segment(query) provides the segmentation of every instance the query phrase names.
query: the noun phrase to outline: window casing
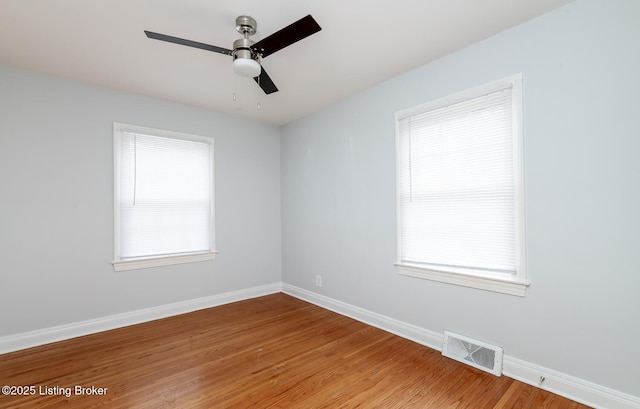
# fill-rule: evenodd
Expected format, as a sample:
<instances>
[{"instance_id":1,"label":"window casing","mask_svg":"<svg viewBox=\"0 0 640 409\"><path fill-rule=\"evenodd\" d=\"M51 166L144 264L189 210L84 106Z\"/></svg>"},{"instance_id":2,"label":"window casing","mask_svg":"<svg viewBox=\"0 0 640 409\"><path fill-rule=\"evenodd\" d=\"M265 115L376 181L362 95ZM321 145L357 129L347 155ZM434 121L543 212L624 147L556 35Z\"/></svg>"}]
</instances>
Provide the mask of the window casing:
<instances>
[{"instance_id":1,"label":"window casing","mask_svg":"<svg viewBox=\"0 0 640 409\"><path fill-rule=\"evenodd\" d=\"M214 157L213 138L186 134L119 123L114 123L114 257L113 264L116 271L210 260L215 257L214 211Z\"/></svg>"},{"instance_id":2,"label":"window casing","mask_svg":"<svg viewBox=\"0 0 640 409\"><path fill-rule=\"evenodd\" d=\"M514 76L400 112L396 114L398 227L398 260L396 264L400 274L515 295L524 296L527 286L525 248L522 101L522 75Z\"/></svg>"}]
</instances>

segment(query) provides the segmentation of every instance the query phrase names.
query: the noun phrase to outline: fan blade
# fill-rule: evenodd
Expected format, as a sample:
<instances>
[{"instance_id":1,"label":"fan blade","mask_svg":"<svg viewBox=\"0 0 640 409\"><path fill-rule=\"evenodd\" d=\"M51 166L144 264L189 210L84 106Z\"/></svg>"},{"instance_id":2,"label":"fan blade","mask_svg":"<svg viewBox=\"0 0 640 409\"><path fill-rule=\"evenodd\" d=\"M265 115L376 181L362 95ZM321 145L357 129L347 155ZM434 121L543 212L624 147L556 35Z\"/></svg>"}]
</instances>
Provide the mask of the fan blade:
<instances>
[{"instance_id":1,"label":"fan blade","mask_svg":"<svg viewBox=\"0 0 640 409\"><path fill-rule=\"evenodd\" d=\"M260 75L253 78L267 95L278 91L278 89L273 82L266 72L262 66L262 69Z\"/></svg>"},{"instance_id":2,"label":"fan blade","mask_svg":"<svg viewBox=\"0 0 640 409\"><path fill-rule=\"evenodd\" d=\"M194 41L171 36L158 33L152 32L145 30L145 34L146 34L148 38L164 41L177 44L201 49L205 50L219 53L227 55L232 55L232 50L227 49L207 44Z\"/></svg>"},{"instance_id":3,"label":"fan blade","mask_svg":"<svg viewBox=\"0 0 640 409\"><path fill-rule=\"evenodd\" d=\"M315 33L322 29L311 15L307 15L307 16L297 21L254 44L252 48L258 51L264 58Z\"/></svg>"}]
</instances>

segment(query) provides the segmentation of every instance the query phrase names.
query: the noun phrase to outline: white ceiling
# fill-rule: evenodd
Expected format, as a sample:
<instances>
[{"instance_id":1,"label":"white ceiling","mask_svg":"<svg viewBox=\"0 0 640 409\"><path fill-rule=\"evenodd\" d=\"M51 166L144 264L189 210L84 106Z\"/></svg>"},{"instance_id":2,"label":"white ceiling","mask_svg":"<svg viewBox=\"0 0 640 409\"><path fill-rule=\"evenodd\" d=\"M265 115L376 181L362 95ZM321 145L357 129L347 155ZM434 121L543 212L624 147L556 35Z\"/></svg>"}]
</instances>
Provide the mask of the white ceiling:
<instances>
[{"instance_id":1,"label":"white ceiling","mask_svg":"<svg viewBox=\"0 0 640 409\"><path fill-rule=\"evenodd\" d=\"M572 0L322 0L0 0L0 63L143 95L164 99L272 124L280 125L304 116L375 84L412 69L565 4ZM143 30L149 30L231 49L234 40L241 37L235 30L235 17L244 14L250 15L258 21L258 32L251 38L257 41L311 13L323 30L264 59L262 64L280 91L266 96L253 80L234 75L229 56L145 38Z\"/></svg>"}]
</instances>

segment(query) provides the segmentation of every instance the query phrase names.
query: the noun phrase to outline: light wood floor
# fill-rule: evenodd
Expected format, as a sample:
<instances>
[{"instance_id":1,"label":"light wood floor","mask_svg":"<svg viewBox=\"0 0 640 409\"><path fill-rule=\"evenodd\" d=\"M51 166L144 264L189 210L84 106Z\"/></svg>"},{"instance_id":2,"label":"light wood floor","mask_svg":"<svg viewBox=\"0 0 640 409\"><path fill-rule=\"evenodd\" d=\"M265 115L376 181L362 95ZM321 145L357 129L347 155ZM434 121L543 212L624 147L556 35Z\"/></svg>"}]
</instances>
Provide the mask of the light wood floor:
<instances>
[{"instance_id":1,"label":"light wood floor","mask_svg":"<svg viewBox=\"0 0 640 409\"><path fill-rule=\"evenodd\" d=\"M5 385L35 386L35 394L30 396L0 396L0 408L215 408L477 408L587 408L582 405L505 377L496 377L443 357L439 352L283 294L276 294L143 324L96 334L0 356L0 384ZM105 395L77 395L76 386L106 388Z\"/></svg>"}]
</instances>

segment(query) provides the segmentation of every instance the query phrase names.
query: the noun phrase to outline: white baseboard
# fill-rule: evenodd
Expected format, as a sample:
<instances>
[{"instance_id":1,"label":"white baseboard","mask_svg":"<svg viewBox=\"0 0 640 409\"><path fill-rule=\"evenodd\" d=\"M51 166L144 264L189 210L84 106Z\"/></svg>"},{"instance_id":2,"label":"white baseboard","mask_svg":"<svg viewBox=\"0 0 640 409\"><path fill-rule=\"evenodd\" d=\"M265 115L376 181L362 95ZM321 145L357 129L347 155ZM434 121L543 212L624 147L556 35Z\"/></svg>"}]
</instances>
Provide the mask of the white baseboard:
<instances>
[{"instance_id":1,"label":"white baseboard","mask_svg":"<svg viewBox=\"0 0 640 409\"><path fill-rule=\"evenodd\" d=\"M600 409L640 409L640 398L630 395L528 362L509 356L505 354L503 358L503 374L509 377L592 407ZM434 349L441 351L443 338L442 334L387 317L298 287L283 283L282 292L327 309L384 330ZM545 379L543 383L538 383L542 375Z\"/></svg>"},{"instance_id":2,"label":"white baseboard","mask_svg":"<svg viewBox=\"0 0 640 409\"><path fill-rule=\"evenodd\" d=\"M547 368L505 355L503 361L503 374L509 377L554 393L595 408L602 409L640 409L640 398L627 394ZM544 382L540 383L540 377L544 377Z\"/></svg>"},{"instance_id":3,"label":"white baseboard","mask_svg":"<svg viewBox=\"0 0 640 409\"><path fill-rule=\"evenodd\" d=\"M37 330L8 336L0 337L0 354L6 353L64 340L154 320L204 309L243 300L281 292L281 282L267 285L209 296L125 313L108 316L90 320Z\"/></svg>"},{"instance_id":4,"label":"white baseboard","mask_svg":"<svg viewBox=\"0 0 640 409\"><path fill-rule=\"evenodd\" d=\"M297 287L283 283L282 286L282 292L335 312L349 317L418 343L440 351L442 346L443 335L423 328L399 321L334 299Z\"/></svg>"}]
</instances>

